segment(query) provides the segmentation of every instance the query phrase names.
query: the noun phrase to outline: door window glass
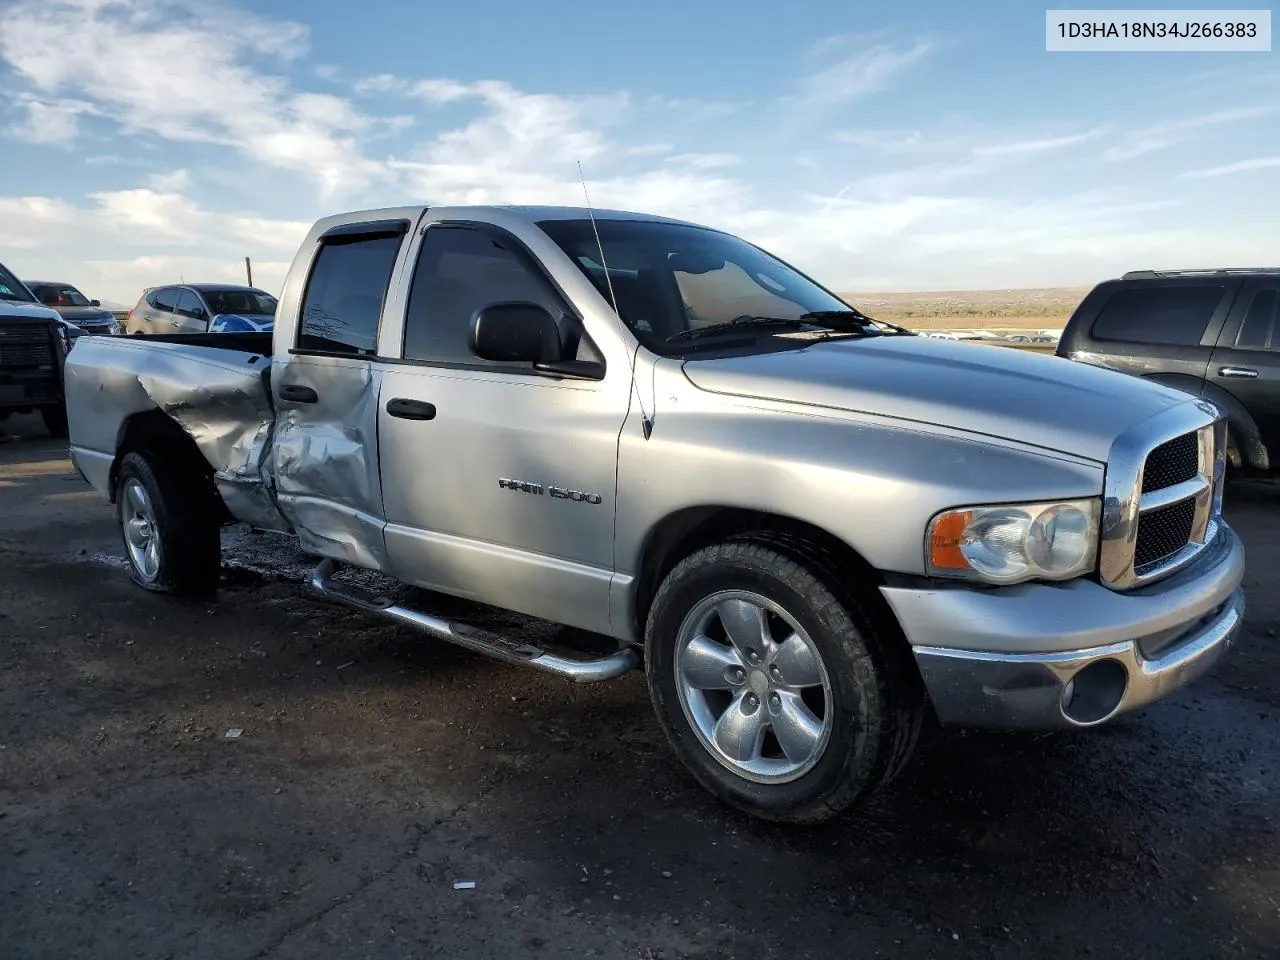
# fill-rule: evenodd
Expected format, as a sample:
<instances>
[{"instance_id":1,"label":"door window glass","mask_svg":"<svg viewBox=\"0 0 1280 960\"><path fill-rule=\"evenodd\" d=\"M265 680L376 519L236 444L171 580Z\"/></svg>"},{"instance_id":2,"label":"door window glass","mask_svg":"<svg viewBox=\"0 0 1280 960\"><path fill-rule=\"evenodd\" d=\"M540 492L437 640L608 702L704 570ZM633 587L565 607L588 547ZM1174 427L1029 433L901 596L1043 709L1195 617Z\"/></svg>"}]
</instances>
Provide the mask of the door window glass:
<instances>
[{"instance_id":1,"label":"door window glass","mask_svg":"<svg viewBox=\"0 0 1280 960\"><path fill-rule=\"evenodd\" d=\"M1236 348L1268 350L1280 347L1276 340L1274 331L1278 305L1280 305L1280 291L1274 288L1264 288L1255 293L1236 339Z\"/></svg>"},{"instance_id":2,"label":"door window glass","mask_svg":"<svg viewBox=\"0 0 1280 960\"><path fill-rule=\"evenodd\" d=\"M1142 343L1191 346L1199 344L1222 297L1224 288L1220 285L1163 285L1122 288L1105 304L1093 327L1093 335L1096 339Z\"/></svg>"},{"instance_id":3,"label":"door window glass","mask_svg":"<svg viewBox=\"0 0 1280 960\"><path fill-rule=\"evenodd\" d=\"M163 288L155 292L151 301L152 306L161 311L173 313L176 308L179 291L175 288Z\"/></svg>"},{"instance_id":4,"label":"door window glass","mask_svg":"<svg viewBox=\"0 0 1280 960\"><path fill-rule=\"evenodd\" d=\"M303 300L298 345L301 349L343 354L370 355L376 353L378 324L383 302L402 237L384 235L343 237L323 244L316 258Z\"/></svg>"},{"instance_id":5,"label":"door window glass","mask_svg":"<svg viewBox=\"0 0 1280 960\"><path fill-rule=\"evenodd\" d=\"M552 287L512 241L481 229L435 226L426 231L413 279L406 317L404 358L438 362L489 365L471 352L468 345L470 322L476 310L498 302L531 302L542 306L559 319L565 311Z\"/></svg>"}]
</instances>

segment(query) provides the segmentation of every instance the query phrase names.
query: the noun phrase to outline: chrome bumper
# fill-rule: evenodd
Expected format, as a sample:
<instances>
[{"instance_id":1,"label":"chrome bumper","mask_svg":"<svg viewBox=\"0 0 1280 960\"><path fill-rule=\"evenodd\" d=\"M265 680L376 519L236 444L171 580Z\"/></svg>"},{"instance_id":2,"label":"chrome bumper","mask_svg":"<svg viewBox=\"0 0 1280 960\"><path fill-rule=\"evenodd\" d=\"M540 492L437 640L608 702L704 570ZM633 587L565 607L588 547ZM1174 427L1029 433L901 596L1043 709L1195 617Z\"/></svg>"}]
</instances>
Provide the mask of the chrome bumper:
<instances>
[{"instance_id":1,"label":"chrome bumper","mask_svg":"<svg viewBox=\"0 0 1280 960\"><path fill-rule=\"evenodd\" d=\"M1245 604L1243 590L1244 548L1235 533L1223 524L1216 540L1198 561L1163 582L1127 593L1115 592L1089 580L1062 586L1038 584L1002 590L882 588L907 634L938 718L944 725L997 729L1047 729L1092 726L1155 701L1204 674L1233 642L1243 619Z\"/></svg>"}]
</instances>

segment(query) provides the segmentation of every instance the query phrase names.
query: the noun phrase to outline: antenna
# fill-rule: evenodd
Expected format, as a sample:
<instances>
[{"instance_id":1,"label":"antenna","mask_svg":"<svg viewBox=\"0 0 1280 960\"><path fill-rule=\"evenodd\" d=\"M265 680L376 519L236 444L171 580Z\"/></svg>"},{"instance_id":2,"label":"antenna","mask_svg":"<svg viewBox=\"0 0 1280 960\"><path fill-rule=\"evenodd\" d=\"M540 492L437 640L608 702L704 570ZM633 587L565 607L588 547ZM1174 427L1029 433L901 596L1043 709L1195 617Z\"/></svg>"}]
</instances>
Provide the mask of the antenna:
<instances>
[{"instance_id":1,"label":"antenna","mask_svg":"<svg viewBox=\"0 0 1280 960\"><path fill-rule=\"evenodd\" d=\"M610 302L621 324L621 316L613 286L598 227L594 215L580 159L577 163L585 200L600 258L601 266L604 271ZM630 366L631 383L642 417L642 426L644 438L649 440L652 430L652 421L645 409L642 395L635 378L636 360L639 348L638 343L632 355Z\"/></svg>"}]
</instances>

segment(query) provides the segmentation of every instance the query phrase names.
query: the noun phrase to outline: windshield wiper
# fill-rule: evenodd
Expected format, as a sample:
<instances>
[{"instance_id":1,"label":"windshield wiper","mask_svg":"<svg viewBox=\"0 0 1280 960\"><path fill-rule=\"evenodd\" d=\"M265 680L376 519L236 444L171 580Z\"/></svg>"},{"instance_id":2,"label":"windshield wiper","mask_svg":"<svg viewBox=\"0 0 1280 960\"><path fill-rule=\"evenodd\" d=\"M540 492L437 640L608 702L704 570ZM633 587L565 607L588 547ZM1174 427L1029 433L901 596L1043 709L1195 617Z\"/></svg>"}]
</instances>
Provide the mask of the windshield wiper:
<instances>
[{"instance_id":1,"label":"windshield wiper","mask_svg":"<svg viewBox=\"0 0 1280 960\"><path fill-rule=\"evenodd\" d=\"M670 343L729 333L746 328L777 327L792 329L801 328L813 325L809 320L753 316L743 316L730 321L692 328L678 332L667 338L665 342Z\"/></svg>"},{"instance_id":2,"label":"windshield wiper","mask_svg":"<svg viewBox=\"0 0 1280 960\"><path fill-rule=\"evenodd\" d=\"M915 335L913 331L891 323L866 316L858 310L842 310L812 311L802 315L800 319L811 322L834 321L836 325L830 328L852 332L868 332L874 335L884 333L874 328L882 327L892 331L894 335Z\"/></svg>"}]
</instances>

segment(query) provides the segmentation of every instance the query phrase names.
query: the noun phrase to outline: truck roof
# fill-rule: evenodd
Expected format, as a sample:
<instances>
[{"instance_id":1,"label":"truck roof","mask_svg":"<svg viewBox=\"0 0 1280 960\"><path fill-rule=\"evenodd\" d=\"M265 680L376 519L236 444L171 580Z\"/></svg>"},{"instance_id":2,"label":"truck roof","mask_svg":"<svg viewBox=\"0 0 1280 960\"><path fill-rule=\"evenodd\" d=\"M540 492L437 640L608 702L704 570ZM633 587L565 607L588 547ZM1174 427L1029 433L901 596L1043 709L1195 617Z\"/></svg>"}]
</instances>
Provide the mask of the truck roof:
<instances>
[{"instance_id":1,"label":"truck roof","mask_svg":"<svg viewBox=\"0 0 1280 960\"><path fill-rule=\"evenodd\" d=\"M419 215L427 209L435 215L447 218L489 220L496 214L499 219L517 218L532 223L548 220L584 219L593 214L597 220L637 220L697 226L689 221L649 214L615 209L594 209L589 211L587 207L543 205L424 205L349 211L324 218L317 223L323 225L335 225L366 220L391 219Z\"/></svg>"}]
</instances>

